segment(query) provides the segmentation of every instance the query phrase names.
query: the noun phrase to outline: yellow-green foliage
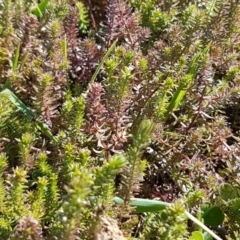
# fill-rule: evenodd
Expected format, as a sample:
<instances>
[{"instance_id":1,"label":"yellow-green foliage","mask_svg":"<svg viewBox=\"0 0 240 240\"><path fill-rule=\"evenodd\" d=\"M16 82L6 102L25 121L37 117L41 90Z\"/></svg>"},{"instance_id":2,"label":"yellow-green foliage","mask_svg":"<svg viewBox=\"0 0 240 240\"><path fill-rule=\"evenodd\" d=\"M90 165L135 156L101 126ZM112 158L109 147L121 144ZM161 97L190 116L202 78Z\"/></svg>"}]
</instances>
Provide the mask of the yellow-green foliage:
<instances>
[{"instance_id":1,"label":"yellow-green foliage","mask_svg":"<svg viewBox=\"0 0 240 240\"><path fill-rule=\"evenodd\" d=\"M240 5L238 1L220 0L203 1L185 0L178 1L140 0L85 1L51 0L34 1L20 0L16 1L6 0L0 2L0 238L4 240L27 239L60 239L64 240L81 239L95 239L108 233L107 220L111 219L118 236L139 239L187 239L195 229L186 223L185 209L178 199L182 199L189 212L201 214L201 205L207 202L221 207L226 217L221 226L228 230L225 237L237 239L239 226L239 196L235 195L232 199L224 199L218 185L223 182L238 189L240 140L239 135L240 123L239 97ZM157 198L164 202L174 203L160 213L144 213L138 216L131 204L133 197ZM122 205L113 203L114 196L122 200Z\"/></svg>"}]
</instances>

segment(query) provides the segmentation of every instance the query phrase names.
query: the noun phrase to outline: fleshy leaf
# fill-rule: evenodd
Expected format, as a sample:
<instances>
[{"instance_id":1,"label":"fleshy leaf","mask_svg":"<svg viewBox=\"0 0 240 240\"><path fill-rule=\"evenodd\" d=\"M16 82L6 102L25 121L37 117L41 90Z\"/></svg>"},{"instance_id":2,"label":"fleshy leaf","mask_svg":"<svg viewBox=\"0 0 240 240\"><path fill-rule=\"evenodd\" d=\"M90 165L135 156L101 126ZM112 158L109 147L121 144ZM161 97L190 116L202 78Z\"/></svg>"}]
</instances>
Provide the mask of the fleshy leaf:
<instances>
[{"instance_id":1,"label":"fleshy leaf","mask_svg":"<svg viewBox=\"0 0 240 240\"><path fill-rule=\"evenodd\" d=\"M204 224L208 226L217 226L221 224L224 220L224 214L220 207L216 206L214 206L210 208L202 215L202 217L204 220Z\"/></svg>"},{"instance_id":2,"label":"fleshy leaf","mask_svg":"<svg viewBox=\"0 0 240 240\"><path fill-rule=\"evenodd\" d=\"M199 231L194 231L190 237L190 240L204 240L204 238L203 234Z\"/></svg>"}]
</instances>

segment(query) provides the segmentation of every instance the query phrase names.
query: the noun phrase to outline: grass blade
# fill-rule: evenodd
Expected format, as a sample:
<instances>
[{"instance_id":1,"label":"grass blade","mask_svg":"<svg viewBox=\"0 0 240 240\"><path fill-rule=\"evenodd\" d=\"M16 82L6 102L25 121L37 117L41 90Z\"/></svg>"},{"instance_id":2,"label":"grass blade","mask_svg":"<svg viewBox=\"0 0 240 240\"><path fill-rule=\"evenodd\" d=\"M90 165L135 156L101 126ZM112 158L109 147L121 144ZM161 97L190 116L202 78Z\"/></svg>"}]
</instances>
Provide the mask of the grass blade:
<instances>
[{"instance_id":1,"label":"grass blade","mask_svg":"<svg viewBox=\"0 0 240 240\"><path fill-rule=\"evenodd\" d=\"M171 113L178 107L181 101L185 95L186 93L188 88L183 88L179 86L173 96L168 106L166 114L166 118L168 118Z\"/></svg>"},{"instance_id":2,"label":"grass blade","mask_svg":"<svg viewBox=\"0 0 240 240\"><path fill-rule=\"evenodd\" d=\"M28 118L31 119L35 119L36 117L35 113L30 110L14 93L8 89L5 89L0 92L2 94L8 94L10 100L17 108L19 110Z\"/></svg>"},{"instance_id":3,"label":"grass blade","mask_svg":"<svg viewBox=\"0 0 240 240\"><path fill-rule=\"evenodd\" d=\"M193 80L196 77L198 70L200 66L199 67L199 62L200 60L205 58L209 51L210 50L211 42L200 52L199 52L194 56L189 65L189 67L187 71L187 74L192 74L193 76Z\"/></svg>"},{"instance_id":4,"label":"grass blade","mask_svg":"<svg viewBox=\"0 0 240 240\"><path fill-rule=\"evenodd\" d=\"M38 17L41 17L44 12L45 12L47 4L48 4L49 0L42 0L37 6L37 2L36 5L36 7L32 10L32 14L33 14Z\"/></svg>"},{"instance_id":5,"label":"grass blade","mask_svg":"<svg viewBox=\"0 0 240 240\"><path fill-rule=\"evenodd\" d=\"M179 85L170 102L168 106L165 116L167 119L171 113L178 107L188 90L196 76L199 68L200 66L199 61L205 58L207 55L209 51L211 43L209 43L206 48L205 48L200 52L197 53L192 59L189 65L189 67L185 76L182 80L185 83Z\"/></svg>"},{"instance_id":6,"label":"grass blade","mask_svg":"<svg viewBox=\"0 0 240 240\"><path fill-rule=\"evenodd\" d=\"M117 38L112 44L102 59L99 65L93 75L89 83L89 86L94 82L103 65L104 63L111 53L116 45L116 44L118 40Z\"/></svg>"},{"instance_id":7,"label":"grass blade","mask_svg":"<svg viewBox=\"0 0 240 240\"><path fill-rule=\"evenodd\" d=\"M135 211L138 213L149 212L157 212L163 210L167 207L171 205L170 204L165 202L154 200L145 199L139 198L133 198L131 202L130 201L130 206L131 206L135 207ZM121 204L124 202L123 199L122 199L118 197L114 197L114 202L118 203L116 204Z\"/></svg>"},{"instance_id":8,"label":"grass blade","mask_svg":"<svg viewBox=\"0 0 240 240\"><path fill-rule=\"evenodd\" d=\"M50 139L55 143L57 142L56 138L55 138L46 124L42 122L38 121L37 120L37 125L38 127L41 131L43 133Z\"/></svg>"},{"instance_id":9,"label":"grass blade","mask_svg":"<svg viewBox=\"0 0 240 240\"><path fill-rule=\"evenodd\" d=\"M19 69L20 71L22 69L25 64L26 61L29 55L27 54L29 53L26 53L23 58L20 64Z\"/></svg>"},{"instance_id":10,"label":"grass blade","mask_svg":"<svg viewBox=\"0 0 240 240\"><path fill-rule=\"evenodd\" d=\"M12 70L15 71L17 69L19 57L20 51L20 45L21 47L20 41L17 46L17 48L14 56Z\"/></svg>"},{"instance_id":11,"label":"grass blade","mask_svg":"<svg viewBox=\"0 0 240 240\"><path fill-rule=\"evenodd\" d=\"M21 101L13 92L8 89L3 89L5 90L0 91L0 94L6 94L8 95L10 100L17 108L19 110L28 118L30 119L34 119L36 120L37 121L37 125L40 130L53 141L56 142L56 139L52 134L50 130L47 125L37 120L36 119L37 117L37 115Z\"/></svg>"},{"instance_id":12,"label":"grass blade","mask_svg":"<svg viewBox=\"0 0 240 240\"><path fill-rule=\"evenodd\" d=\"M67 52L67 42L66 33L64 36L64 50L63 48L64 56L64 57L66 61L68 57Z\"/></svg>"}]
</instances>

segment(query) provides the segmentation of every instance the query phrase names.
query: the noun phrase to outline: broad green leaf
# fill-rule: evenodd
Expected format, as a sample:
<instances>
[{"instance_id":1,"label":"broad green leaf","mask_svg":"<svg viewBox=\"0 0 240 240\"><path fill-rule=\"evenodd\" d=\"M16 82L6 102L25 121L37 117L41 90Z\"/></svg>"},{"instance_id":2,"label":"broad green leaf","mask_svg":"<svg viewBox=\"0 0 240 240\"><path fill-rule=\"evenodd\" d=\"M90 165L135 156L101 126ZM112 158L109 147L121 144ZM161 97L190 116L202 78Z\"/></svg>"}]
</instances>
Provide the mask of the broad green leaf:
<instances>
[{"instance_id":1,"label":"broad green leaf","mask_svg":"<svg viewBox=\"0 0 240 240\"><path fill-rule=\"evenodd\" d=\"M194 231L190 237L189 240L204 240L204 238L203 234L199 231Z\"/></svg>"},{"instance_id":2,"label":"broad green leaf","mask_svg":"<svg viewBox=\"0 0 240 240\"><path fill-rule=\"evenodd\" d=\"M214 207L209 208L207 211L203 213L202 217L204 220L204 224L208 226L217 226L223 223L224 219L224 214L220 207L216 206L212 206Z\"/></svg>"}]
</instances>

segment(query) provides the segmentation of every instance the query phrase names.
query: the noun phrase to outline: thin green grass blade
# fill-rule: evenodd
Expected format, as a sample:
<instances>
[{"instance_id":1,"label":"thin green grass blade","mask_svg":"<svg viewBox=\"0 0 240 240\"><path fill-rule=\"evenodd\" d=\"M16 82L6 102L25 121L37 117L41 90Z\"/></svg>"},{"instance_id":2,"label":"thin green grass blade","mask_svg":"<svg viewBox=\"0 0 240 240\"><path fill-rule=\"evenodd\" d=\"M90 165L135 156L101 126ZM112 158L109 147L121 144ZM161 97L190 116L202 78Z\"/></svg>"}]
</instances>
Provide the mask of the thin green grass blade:
<instances>
[{"instance_id":1,"label":"thin green grass blade","mask_svg":"<svg viewBox=\"0 0 240 240\"><path fill-rule=\"evenodd\" d=\"M132 200L131 198L130 206L136 207L135 208L136 213L151 212L157 212L163 210L167 207L171 205L170 204L165 202L153 200L138 198L133 198ZM116 204L121 204L124 202L121 198L117 197L114 197L114 202L118 203Z\"/></svg>"},{"instance_id":2,"label":"thin green grass blade","mask_svg":"<svg viewBox=\"0 0 240 240\"><path fill-rule=\"evenodd\" d=\"M32 14L33 14L38 17L41 17L44 12L45 12L47 4L48 4L49 0L42 0L37 6L37 2L36 5L36 7L32 10Z\"/></svg>"},{"instance_id":3,"label":"thin green grass blade","mask_svg":"<svg viewBox=\"0 0 240 240\"><path fill-rule=\"evenodd\" d=\"M13 62L12 70L15 71L17 69L19 57L20 51L20 46L21 46L20 42L19 42L16 49L14 57Z\"/></svg>"},{"instance_id":4,"label":"thin green grass blade","mask_svg":"<svg viewBox=\"0 0 240 240\"><path fill-rule=\"evenodd\" d=\"M136 207L136 211L137 213L148 212L157 212L165 209L166 207L170 206L170 204L165 202L153 200L139 198L137 199L132 199L132 202L131 200L130 205Z\"/></svg>"},{"instance_id":5,"label":"thin green grass blade","mask_svg":"<svg viewBox=\"0 0 240 240\"><path fill-rule=\"evenodd\" d=\"M193 80L196 76L199 68L199 60L205 58L209 51L210 50L211 42L202 50L202 51L197 53L192 59L189 65L189 67L187 71L187 74L191 74L193 76Z\"/></svg>"},{"instance_id":6,"label":"thin green grass blade","mask_svg":"<svg viewBox=\"0 0 240 240\"><path fill-rule=\"evenodd\" d=\"M8 94L10 100L17 108L19 110L28 118L31 119L35 119L36 117L35 113L30 110L14 93L8 89L5 89L0 92L2 94Z\"/></svg>"},{"instance_id":7,"label":"thin green grass blade","mask_svg":"<svg viewBox=\"0 0 240 240\"><path fill-rule=\"evenodd\" d=\"M55 143L57 142L56 138L55 138L46 124L39 121L37 121L38 128L42 131L40 132L42 132L50 139Z\"/></svg>"},{"instance_id":8,"label":"thin green grass blade","mask_svg":"<svg viewBox=\"0 0 240 240\"><path fill-rule=\"evenodd\" d=\"M19 110L28 118L31 119L36 119L37 117L37 115L21 101L13 92L8 89L5 89L1 91L0 90L0 94L6 94L8 95L10 100L16 107ZM53 136L50 130L47 125L37 120L37 125L40 130L53 141L56 142L57 142L56 138Z\"/></svg>"},{"instance_id":9,"label":"thin green grass blade","mask_svg":"<svg viewBox=\"0 0 240 240\"><path fill-rule=\"evenodd\" d=\"M66 61L68 57L67 52L67 42L66 33L64 36L64 57Z\"/></svg>"},{"instance_id":10,"label":"thin green grass blade","mask_svg":"<svg viewBox=\"0 0 240 240\"><path fill-rule=\"evenodd\" d=\"M199 68L199 63L200 59L205 58L207 53L209 52L210 47L211 43L209 43L206 48L205 48L200 52L195 55L192 59L189 65L189 67L187 71L186 76L187 83L183 85L181 83L179 86L173 96L169 104L166 112L165 117L168 118L173 111L178 107L188 90L196 76Z\"/></svg>"},{"instance_id":11,"label":"thin green grass blade","mask_svg":"<svg viewBox=\"0 0 240 240\"><path fill-rule=\"evenodd\" d=\"M94 82L103 65L104 63L111 53L116 45L116 44L118 40L117 38L112 44L102 59L99 65L93 75L89 83L89 86ZM88 88L87 93L89 89L90 88Z\"/></svg>"},{"instance_id":12,"label":"thin green grass blade","mask_svg":"<svg viewBox=\"0 0 240 240\"><path fill-rule=\"evenodd\" d=\"M168 118L171 113L178 107L181 101L185 95L187 91L187 89L183 89L180 87L178 87L169 104L167 110L166 114L166 118Z\"/></svg>"},{"instance_id":13,"label":"thin green grass blade","mask_svg":"<svg viewBox=\"0 0 240 240\"><path fill-rule=\"evenodd\" d=\"M27 54L29 53L26 53L23 58L20 64L19 69L20 71L22 69L25 64L26 61L29 55Z\"/></svg>"}]
</instances>

